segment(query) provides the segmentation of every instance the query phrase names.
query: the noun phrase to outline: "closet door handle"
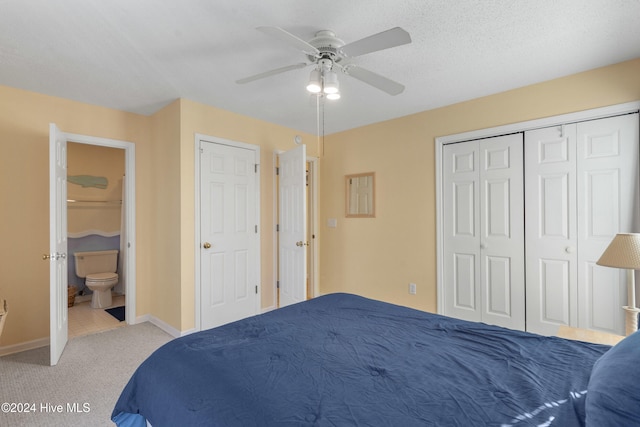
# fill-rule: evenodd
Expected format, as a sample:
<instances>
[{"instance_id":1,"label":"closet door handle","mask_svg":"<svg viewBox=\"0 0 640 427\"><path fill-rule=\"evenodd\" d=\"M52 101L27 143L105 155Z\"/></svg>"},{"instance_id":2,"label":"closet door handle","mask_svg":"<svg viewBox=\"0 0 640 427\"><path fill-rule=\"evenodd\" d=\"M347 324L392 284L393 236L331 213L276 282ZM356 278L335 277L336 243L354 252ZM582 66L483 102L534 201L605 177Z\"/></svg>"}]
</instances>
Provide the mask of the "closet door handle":
<instances>
[{"instance_id":1,"label":"closet door handle","mask_svg":"<svg viewBox=\"0 0 640 427\"><path fill-rule=\"evenodd\" d=\"M571 254L575 252L575 247L573 246L569 246L565 248L566 253Z\"/></svg>"},{"instance_id":2,"label":"closet door handle","mask_svg":"<svg viewBox=\"0 0 640 427\"><path fill-rule=\"evenodd\" d=\"M204 248L206 249L210 249L212 245L208 242L205 242L203 245Z\"/></svg>"}]
</instances>

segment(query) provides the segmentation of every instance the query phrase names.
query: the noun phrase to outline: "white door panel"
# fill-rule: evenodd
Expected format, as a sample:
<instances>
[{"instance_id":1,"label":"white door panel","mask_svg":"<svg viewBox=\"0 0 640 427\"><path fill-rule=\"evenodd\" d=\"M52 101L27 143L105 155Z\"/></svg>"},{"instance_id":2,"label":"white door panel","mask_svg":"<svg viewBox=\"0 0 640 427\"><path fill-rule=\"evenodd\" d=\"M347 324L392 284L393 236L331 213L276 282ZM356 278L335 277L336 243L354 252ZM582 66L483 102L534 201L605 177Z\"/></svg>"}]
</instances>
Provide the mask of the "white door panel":
<instances>
[{"instance_id":1,"label":"white door panel","mask_svg":"<svg viewBox=\"0 0 640 427\"><path fill-rule=\"evenodd\" d=\"M520 330L525 330L524 248L521 244L524 240L523 165L523 134L515 134L479 140L480 159L481 217L481 267L484 277L482 306L484 311L482 321L488 323Z\"/></svg>"},{"instance_id":2,"label":"white door panel","mask_svg":"<svg viewBox=\"0 0 640 427\"><path fill-rule=\"evenodd\" d=\"M307 283L306 260L308 242L306 240L307 196L306 185L306 145L301 145L296 148L283 153L279 155L279 235L279 308L295 303L307 300Z\"/></svg>"},{"instance_id":3,"label":"white door panel","mask_svg":"<svg viewBox=\"0 0 640 427\"><path fill-rule=\"evenodd\" d=\"M522 135L518 134L444 146L444 221L445 233L444 254L445 314L463 319L484 322L524 330L524 267L522 242L523 238L522 165Z\"/></svg>"},{"instance_id":4,"label":"white door panel","mask_svg":"<svg viewBox=\"0 0 640 427\"><path fill-rule=\"evenodd\" d=\"M598 259L616 233L633 231L633 211L637 211L638 115L633 114L525 132L527 230L527 330L546 335L554 335L561 324L619 334L623 334L624 322L621 306L625 304L624 272L595 265Z\"/></svg>"},{"instance_id":5,"label":"white door panel","mask_svg":"<svg viewBox=\"0 0 640 427\"><path fill-rule=\"evenodd\" d=\"M476 308L475 288L476 286L476 256L472 254L455 253L454 258L453 285L454 298L453 305L453 309L469 310L475 312Z\"/></svg>"},{"instance_id":6,"label":"white door panel","mask_svg":"<svg viewBox=\"0 0 640 427\"><path fill-rule=\"evenodd\" d=\"M52 366L57 364L67 343L68 335L67 247L67 152L67 142L66 135L59 130L55 124L50 124L49 142L50 186L50 251L48 255L50 264L50 362Z\"/></svg>"},{"instance_id":7,"label":"white door panel","mask_svg":"<svg viewBox=\"0 0 640 427\"><path fill-rule=\"evenodd\" d=\"M444 176L444 223L445 233L443 278L445 285L445 315L475 321L481 321L480 299L481 295L480 262L479 210L478 206L479 182L478 147L476 143L464 143L445 146L443 154Z\"/></svg>"},{"instance_id":8,"label":"white door panel","mask_svg":"<svg viewBox=\"0 0 640 427\"><path fill-rule=\"evenodd\" d=\"M621 307L627 304L625 288L626 283L624 270L599 266L595 264L617 232L635 232L633 219L638 190L638 115L634 114L584 122L577 125L577 144L578 162L577 167L578 239L578 307L578 327L624 335L624 314Z\"/></svg>"},{"instance_id":9,"label":"white door panel","mask_svg":"<svg viewBox=\"0 0 640 427\"><path fill-rule=\"evenodd\" d=\"M576 192L576 125L566 125L529 131L525 133L525 167L526 173L525 190L527 211L526 222L527 237L526 242L527 264L526 268L527 288L527 331L548 335L555 335L560 325L577 325L577 221Z\"/></svg>"},{"instance_id":10,"label":"white door panel","mask_svg":"<svg viewBox=\"0 0 640 427\"><path fill-rule=\"evenodd\" d=\"M256 314L258 303L257 285L259 280L257 276L259 257L257 226L258 222L256 194L257 190L257 176L256 172L257 156L255 150L229 145L200 141L201 155L200 177L201 201L200 251L201 281L201 330L218 326Z\"/></svg>"}]
</instances>

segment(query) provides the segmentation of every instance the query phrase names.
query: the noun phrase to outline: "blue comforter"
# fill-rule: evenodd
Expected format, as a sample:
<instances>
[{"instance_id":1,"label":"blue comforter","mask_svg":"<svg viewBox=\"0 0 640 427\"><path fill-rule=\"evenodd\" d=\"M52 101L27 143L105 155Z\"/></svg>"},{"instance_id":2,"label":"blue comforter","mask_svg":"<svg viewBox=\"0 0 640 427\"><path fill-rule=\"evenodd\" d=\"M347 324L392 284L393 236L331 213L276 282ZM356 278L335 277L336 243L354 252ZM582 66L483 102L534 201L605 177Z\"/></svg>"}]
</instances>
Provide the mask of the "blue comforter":
<instances>
[{"instance_id":1,"label":"blue comforter","mask_svg":"<svg viewBox=\"0 0 640 427\"><path fill-rule=\"evenodd\" d=\"M145 418L154 426L391 426L578 426L584 424L584 404L588 380L593 364L609 347L540 336L441 316L347 294L332 294L174 340L161 347L138 368L123 391L111 417L120 426L145 425Z\"/></svg>"}]
</instances>

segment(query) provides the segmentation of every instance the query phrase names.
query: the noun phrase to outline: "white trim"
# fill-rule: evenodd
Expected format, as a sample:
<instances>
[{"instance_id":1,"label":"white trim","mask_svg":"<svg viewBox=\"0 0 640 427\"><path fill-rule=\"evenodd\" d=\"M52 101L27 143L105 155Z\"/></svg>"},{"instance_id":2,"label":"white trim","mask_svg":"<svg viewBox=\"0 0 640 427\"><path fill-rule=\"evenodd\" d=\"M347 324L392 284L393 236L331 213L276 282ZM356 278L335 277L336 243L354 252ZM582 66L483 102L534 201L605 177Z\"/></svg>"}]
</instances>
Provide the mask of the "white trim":
<instances>
[{"instance_id":1,"label":"white trim","mask_svg":"<svg viewBox=\"0 0 640 427\"><path fill-rule=\"evenodd\" d=\"M447 144L496 136L571 123L592 120L640 111L640 101L631 102L565 114L500 126L444 136L435 138L436 208L436 263L437 285L436 289L437 313L442 314L444 310L444 295L442 278L443 261L442 257L444 234L442 216L443 203L442 186L442 158L443 146Z\"/></svg>"},{"instance_id":2,"label":"white trim","mask_svg":"<svg viewBox=\"0 0 640 427\"><path fill-rule=\"evenodd\" d=\"M626 103L560 115L494 127L456 134L439 137L436 138L436 145L441 144L446 144L496 136L507 134L560 125L603 118L635 112L640 109L640 101Z\"/></svg>"},{"instance_id":3,"label":"white trim","mask_svg":"<svg viewBox=\"0 0 640 427\"><path fill-rule=\"evenodd\" d=\"M70 232L66 233L68 238L81 238L86 237L91 235L95 235L103 237L115 237L120 235L120 231L116 231L108 232L100 230L93 229L89 230L82 230L84 231L74 233Z\"/></svg>"},{"instance_id":4,"label":"white trim","mask_svg":"<svg viewBox=\"0 0 640 427\"><path fill-rule=\"evenodd\" d=\"M258 227L257 258L256 273L258 290L254 312L256 314L260 313L262 287L260 282L261 278L261 198L260 193L261 181L260 177L261 171L260 164L261 156L260 146L197 133L195 133L194 138L194 210L195 220L194 233L194 270L195 285L194 294L194 316L195 328L181 333L185 335L201 330L201 312L200 308L201 296L201 279L200 270L201 266L200 255L200 189L200 141L246 149L254 151L257 166L256 181L256 193L255 197L256 205L256 220Z\"/></svg>"},{"instance_id":5,"label":"white trim","mask_svg":"<svg viewBox=\"0 0 640 427\"><path fill-rule=\"evenodd\" d=\"M312 167L312 176L311 181L312 185L311 192L312 201L311 204L313 211L311 215L312 219L312 232L315 236L315 239L312 239L313 251L313 298L319 296L320 292L319 255L320 251L319 202L319 158L307 156L307 161L311 163Z\"/></svg>"},{"instance_id":6,"label":"white trim","mask_svg":"<svg viewBox=\"0 0 640 427\"><path fill-rule=\"evenodd\" d=\"M0 357L21 352L35 349L47 346L49 346L50 342L50 338L48 337L38 339L0 347Z\"/></svg>"},{"instance_id":7,"label":"white trim","mask_svg":"<svg viewBox=\"0 0 640 427\"><path fill-rule=\"evenodd\" d=\"M64 134L68 142L122 149L125 149L125 175L127 178L125 181L125 212L127 224L127 249L126 270L125 315L127 324L133 324L130 319L134 319L136 314L136 224L135 165L135 144L131 142L98 137L67 133Z\"/></svg>"},{"instance_id":8,"label":"white trim","mask_svg":"<svg viewBox=\"0 0 640 427\"><path fill-rule=\"evenodd\" d=\"M278 235L277 227L279 222L278 212L279 206L278 196L279 198L278 177L276 171L279 166L279 155L285 150L274 150L272 164L273 167L272 172L273 204L272 202L273 220L272 231L273 235L272 242L273 266L272 270L273 274L272 282L273 304L269 307L273 309L278 309L278 288L277 286L278 282L279 260Z\"/></svg>"},{"instance_id":9,"label":"white trim","mask_svg":"<svg viewBox=\"0 0 640 427\"><path fill-rule=\"evenodd\" d=\"M148 321L173 337L177 338L181 336L181 332L177 329L167 323L156 317L152 315L149 315Z\"/></svg>"},{"instance_id":10,"label":"white trim","mask_svg":"<svg viewBox=\"0 0 640 427\"><path fill-rule=\"evenodd\" d=\"M139 324L147 322L152 324L173 337L176 338L182 337L199 331L195 328L185 331L180 331L157 317L149 314L145 314L136 318L134 324Z\"/></svg>"}]
</instances>

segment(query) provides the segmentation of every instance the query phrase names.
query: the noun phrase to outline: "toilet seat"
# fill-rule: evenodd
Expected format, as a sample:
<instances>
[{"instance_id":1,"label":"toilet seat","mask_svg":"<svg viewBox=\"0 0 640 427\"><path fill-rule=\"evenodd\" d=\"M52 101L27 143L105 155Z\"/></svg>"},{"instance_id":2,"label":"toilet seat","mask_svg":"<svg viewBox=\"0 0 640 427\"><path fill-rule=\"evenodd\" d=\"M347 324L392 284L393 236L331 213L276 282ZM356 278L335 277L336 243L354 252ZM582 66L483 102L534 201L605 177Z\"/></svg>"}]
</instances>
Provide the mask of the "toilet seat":
<instances>
[{"instance_id":1,"label":"toilet seat","mask_svg":"<svg viewBox=\"0 0 640 427\"><path fill-rule=\"evenodd\" d=\"M87 281L96 282L106 282L119 279L118 278L118 274L117 273L109 272L106 272L102 273L87 274L86 279Z\"/></svg>"}]
</instances>

